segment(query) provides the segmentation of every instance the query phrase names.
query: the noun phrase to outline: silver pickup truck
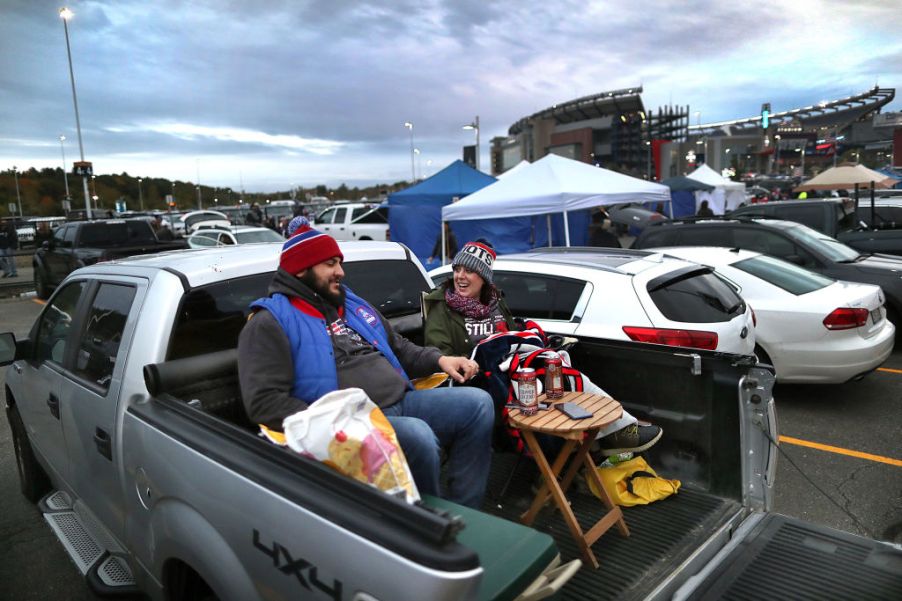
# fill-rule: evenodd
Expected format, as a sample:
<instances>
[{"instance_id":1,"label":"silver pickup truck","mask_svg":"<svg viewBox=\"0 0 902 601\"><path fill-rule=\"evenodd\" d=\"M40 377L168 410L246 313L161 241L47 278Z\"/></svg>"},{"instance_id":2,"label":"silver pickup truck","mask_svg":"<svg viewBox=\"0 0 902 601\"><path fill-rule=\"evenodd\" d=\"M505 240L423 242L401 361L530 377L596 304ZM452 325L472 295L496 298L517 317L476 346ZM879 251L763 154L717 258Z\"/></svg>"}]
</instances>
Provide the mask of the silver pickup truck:
<instances>
[{"instance_id":1,"label":"silver pickup truck","mask_svg":"<svg viewBox=\"0 0 902 601\"><path fill-rule=\"evenodd\" d=\"M260 438L243 411L237 377L235 345L252 300L264 294L281 248L276 244L185 251L126 259L86 267L71 274L52 295L26 339L0 334L0 364L9 366L4 393L23 495L36 502L94 591L101 594L143 593L153 599L353 599L357 600L566 599L900 598L900 551L887 545L769 513L776 454L772 372L749 357L584 337L570 350L575 362L634 413L664 426L665 438L646 455L651 465L683 485L677 495L649 506L625 508L629 538L610 531L593 546L601 568L579 567L579 552L559 514L546 507L530 529L517 522L532 498L533 462L508 452L495 452L488 499L480 512L432 498L411 506ZM373 242L344 242L346 281L415 342L422 336L419 295L431 286L419 262L400 244ZM573 508L582 523L596 521L604 507L589 493L570 491Z\"/></svg>"}]
</instances>

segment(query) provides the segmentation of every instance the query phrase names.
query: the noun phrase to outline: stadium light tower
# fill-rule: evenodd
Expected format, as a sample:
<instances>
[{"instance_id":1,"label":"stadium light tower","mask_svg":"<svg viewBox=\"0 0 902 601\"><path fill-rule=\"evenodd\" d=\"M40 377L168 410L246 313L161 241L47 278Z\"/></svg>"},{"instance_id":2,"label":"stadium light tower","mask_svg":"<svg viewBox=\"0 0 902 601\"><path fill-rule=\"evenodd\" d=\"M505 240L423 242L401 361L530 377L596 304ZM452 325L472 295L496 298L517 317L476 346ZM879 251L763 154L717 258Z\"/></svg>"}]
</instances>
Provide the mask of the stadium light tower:
<instances>
[{"instance_id":1,"label":"stadium light tower","mask_svg":"<svg viewBox=\"0 0 902 601\"><path fill-rule=\"evenodd\" d=\"M68 31L68 21L73 15L72 11L65 6L59 10L59 15L63 22L67 49L67 53L71 85L73 97L81 162L85 162L78 107L71 52ZM88 188L87 173L83 173L83 187L85 199L86 215L86 219L91 219L92 215L90 198Z\"/></svg>"}]
</instances>

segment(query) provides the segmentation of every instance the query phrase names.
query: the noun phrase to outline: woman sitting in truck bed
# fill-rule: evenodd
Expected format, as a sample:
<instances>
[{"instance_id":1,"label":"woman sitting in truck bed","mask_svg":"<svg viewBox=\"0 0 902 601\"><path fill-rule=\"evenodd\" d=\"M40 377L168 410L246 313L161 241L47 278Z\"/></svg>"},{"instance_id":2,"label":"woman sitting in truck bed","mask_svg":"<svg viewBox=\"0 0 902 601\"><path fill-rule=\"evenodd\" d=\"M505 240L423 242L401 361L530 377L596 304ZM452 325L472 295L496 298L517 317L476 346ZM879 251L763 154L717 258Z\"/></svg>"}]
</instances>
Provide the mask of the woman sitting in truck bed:
<instances>
[{"instance_id":1,"label":"woman sitting in truck bed","mask_svg":"<svg viewBox=\"0 0 902 601\"><path fill-rule=\"evenodd\" d=\"M466 243L452 262L453 276L428 294L425 299L426 317L424 336L426 345L438 348L444 355L470 356L477 343L497 332L514 330L516 326L503 294L493 283L493 266L496 256L494 249L486 240ZM621 418L599 431L598 452L602 455L613 455L625 452L641 452L653 446L661 437L663 431L658 426L642 423L624 410ZM600 388L589 382L601 394L605 394Z\"/></svg>"}]
</instances>

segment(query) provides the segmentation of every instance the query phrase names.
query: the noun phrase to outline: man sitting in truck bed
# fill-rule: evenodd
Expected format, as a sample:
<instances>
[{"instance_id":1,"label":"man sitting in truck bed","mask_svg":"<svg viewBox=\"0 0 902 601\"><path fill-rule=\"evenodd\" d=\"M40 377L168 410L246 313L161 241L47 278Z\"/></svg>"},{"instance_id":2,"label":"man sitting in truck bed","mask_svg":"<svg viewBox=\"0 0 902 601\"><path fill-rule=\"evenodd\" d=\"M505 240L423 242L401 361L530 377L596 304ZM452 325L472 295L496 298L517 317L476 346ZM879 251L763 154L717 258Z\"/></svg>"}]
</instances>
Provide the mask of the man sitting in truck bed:
<instances>
[{"instance_id":1,"label":"man sitting in truck bed","mask_svg":"<svg viewBox=\"0 0 902 601\"><path fill-rule=\"evenodd\" d=\"M389 323L372 306L341 284L343 255L334 238L304 225L283 245L279 267L269 287L269 296L251 303L255 312L241 333L238 346L238 365L242 396L248 416L253 421L281 432L283 418L305 409L329 391L354 387L362 388L382 410L393 425L421 494L439 495L440 448L448 449L448 489L446 499L479 509L485 491L491 460L491 443L494 415L491 397L484 391L470 386L412 391L408 374L415 377L442 370L461 383L475 375L478 365L465 357L443 356L435 347L419 347L393 331Z\"/></svg>"}]
</instances>

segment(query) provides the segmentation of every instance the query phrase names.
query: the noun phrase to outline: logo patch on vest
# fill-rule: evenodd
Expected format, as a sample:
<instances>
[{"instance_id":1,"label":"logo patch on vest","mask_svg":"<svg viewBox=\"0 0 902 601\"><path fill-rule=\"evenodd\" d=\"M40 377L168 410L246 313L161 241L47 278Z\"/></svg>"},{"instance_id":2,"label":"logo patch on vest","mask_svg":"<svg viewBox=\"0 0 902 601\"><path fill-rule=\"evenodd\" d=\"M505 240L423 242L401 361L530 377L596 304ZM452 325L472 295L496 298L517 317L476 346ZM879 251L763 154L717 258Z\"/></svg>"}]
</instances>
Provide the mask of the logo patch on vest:
<instances>
[{"instance_id":1,"label":"logo patch on vest","mask_svg":"<svg viewBox=\"0 0 902 601\"><path fill-rule=\"evenodd\" d=\"M377 322L376 316L370 313L363 307L358 307L356 310L357 315L362 318L365 322L371 326L375 326Z\"/></svg>"}]
</instances>

